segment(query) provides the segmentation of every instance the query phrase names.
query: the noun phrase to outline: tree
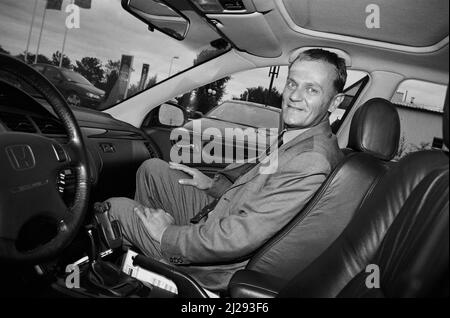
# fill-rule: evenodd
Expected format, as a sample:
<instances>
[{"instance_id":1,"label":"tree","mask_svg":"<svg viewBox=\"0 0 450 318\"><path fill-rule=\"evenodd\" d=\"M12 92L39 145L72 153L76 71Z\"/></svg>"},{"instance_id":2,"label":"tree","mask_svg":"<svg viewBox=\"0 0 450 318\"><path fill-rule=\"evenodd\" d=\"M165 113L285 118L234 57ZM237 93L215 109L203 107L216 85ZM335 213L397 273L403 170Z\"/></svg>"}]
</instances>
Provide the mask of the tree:
<instances>
[{"instance_id":1,"label":"tree","mask_svg":"<svg viewBox=\"0 0 450 318\"><path fill-rule=\"evenodd\" d=\"M225 84L231 77L225 77L225 78L218 80L214 82L201 87L197 89L197 105L196 109L200 111L204 114L206 113L211 109L217 106L221 100L225 92Z\"/></svg>"},{"instance_id":2,"label":"tree","mask_svg":"<svg viewBox=\"0 0 450 318\"><path fill-rule=\"evenodd\" d=\"M261 86L256 87L248 88L239 96L238 99L257 103L264 104L281 108L282 99L282 95L277 89L273 87L269 94L269 88L264 88Z\"/></svg>"},{"instance_id":3,"label":"tree","mask_svg":"<svg viewBox=\"0 0 450 318\"><path fill-rule=\"evenodd\" d=\"M191 91L180 96L175 97L175 101L176 100L178 105L185 107L183 108L188 108L189 104L189 100L191 93Z\"/></svg>"},{"instance_id":4,"label":"tree","mask_svg":"<svg viewBox=\"0 0 450 318\"><path fill-rule=\"evenodd\" d=\"M57 51L52 54L52 64L56 65L54 66L59 66L61 53L60 51ZM62 68L63 67L68 68L72 68L73 66L70 59L67 55L63 54Z\"/></svg>"},{"instance_id":5,"label":"tree","mask_svg":"<svg viewBox=\"0 0 450 318\"><path fill-rule=\"evenodd\" d=\"M140 92L139 87L139 85L137 84L132 84L129 88L127 93L127 97L130 97L135 95Z\"/></svg>"},{"instance_id":6,"label":"tree","mask_svg":"<svg viewBox=\"0 0 450 318\"><path fill-rule=\"evenodd\" d=\"M95 86L100 86L104 79L105 72L99 59L94 57L83 57L80 61L76 60L76 65L74 68L75 71L79 73L85 77Z\"/></svg>"},{"instance_id":7,"label":"tree","mask_svg":"<svg viewBox=\"0 0 450 318\"><path fill-rule=\"evenodd\" d=\"M222 98L225 92L225 85L231 78L228 76L214 82L201 87L196 90L196 94L195 105L188 105L195 110L201 111L204 114L214 107L218 105ZM193 62L194 65L197 65L217 55L217 51L213 50L202 50L197 57Z\"/></svg>"},{"instance_id":8,"label":"tree","mask_svg":"<svg viewBox=\"0 0 450 318\"><path fill-rule=\"evenodd\" d=\"M46 56L42 54L38 54L37 63L53 64L52 63L52 61ZM36 54L28 53L26 62L29 64L34 64ZM16 56L18 58L22 60L23 61L25 61L25 52L22 53Z\"/></svg>"},{"instance_id":9,"label":"tree","mask_svg":"<svg viewBox=\"0 0 450 318\"><path fill-rule=\"evenodd\" d=\"M117 71L118 73L120 66L120 60L114 60L116 61L110 60L109 59L105 66L106 72L108 74L109 74L114 71Z\"/></svg>"},{"instance_id":10,"label":"tree","mask_svg":"<svg viewBox=\"0 0 450 318\"><path fill-rule=\"evenodd\" d=\"M130 97L135 95L140 92L139 87L138 83L134 84L132 84L128 90L127 97ZM157 75L154 75L154 76L150 78L147 84L143 90L148 89L155 85L157 82Z\"/></svg>"},{"instance_id":11,"label":"tree","mask_svg":"<svg viewBox=\"0 0 450 318\"><path fill-rule=\"evenodd\" d=\"M0 44L0 53L10 54L10 52L4 49L3 48Z\"/></svg>"},{"instance_id":12,"label":"tree","mask_svg":"<svg viewBox=\"0 0 450 318\"><path fill-rule=\"evenodd\" d=\"M146 86L146 90L147 89L153 86L157 83L157 75L155 74L154 76L150 78Z\"/></svg>"},{"instance_id":13,"label":"tree","mask_svg":"<svg viewBox=\"0 0 450 318\"><path fill-rule=\"evenodd\" d=\"M106 73L103 80L99 85L98 87L103 90L105 91L105 100L106 100L118 79L119 77L120 60L112 61L114 60L108 60L108 62L106 63L104 68Z\"/></svg>"}]
</instances>

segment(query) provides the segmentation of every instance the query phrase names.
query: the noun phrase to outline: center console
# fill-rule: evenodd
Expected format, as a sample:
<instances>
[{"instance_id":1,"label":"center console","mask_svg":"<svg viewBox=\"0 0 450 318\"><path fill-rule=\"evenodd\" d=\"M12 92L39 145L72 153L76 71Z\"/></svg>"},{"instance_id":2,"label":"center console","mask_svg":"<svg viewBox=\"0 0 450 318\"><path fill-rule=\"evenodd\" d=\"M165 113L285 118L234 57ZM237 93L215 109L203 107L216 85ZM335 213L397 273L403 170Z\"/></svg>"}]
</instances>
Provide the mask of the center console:
<instances>
[{"instance_id":1,"label":"center console","mask_svg":"<svg viewBox=\"0 0 450 318\"><path fill-rule=\"evenodd\" d=\"M95 223L85 226L85 234L87 238L88 247L86 256L71 264L67 265L65 275L58 277L56 281L52 284L53 289L64 295L72 297L118 297L171 298L176 296L176 293L167 290L158 286L133 277L128 269L133 261L122 249L122 239L119 225L115 221L110 222L108 215L108 211L110 207L107 202L103 202L94 204L94 209Z\"/></svg>"}]
</instances>

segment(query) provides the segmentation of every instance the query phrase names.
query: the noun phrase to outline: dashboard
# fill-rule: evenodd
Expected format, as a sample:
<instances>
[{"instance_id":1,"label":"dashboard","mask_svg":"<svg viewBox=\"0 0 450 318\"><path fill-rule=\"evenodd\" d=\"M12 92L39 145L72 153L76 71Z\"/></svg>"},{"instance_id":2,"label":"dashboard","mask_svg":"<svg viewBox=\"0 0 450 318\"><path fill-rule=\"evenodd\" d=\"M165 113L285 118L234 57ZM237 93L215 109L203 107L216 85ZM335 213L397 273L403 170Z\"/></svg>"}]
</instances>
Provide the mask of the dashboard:
<instances>
[{"instance_id":1,"label":"dashboard","mask_svg":"<svg viewBox=\"0 0 450 318\"><path fill-rule=\"evenodd\" d=\"M81 129L88 153L90 170L90 179L92 185L91 201L102 201L110 197L119 196L133 197L135 186L135 173L142 162L150 158L159 156L154 150L152 143L140 129L114 118L108 114L85 108L71 108ZM6 132L10 131L37 134L54 139L63 144L69 140L64 127L45 99L29 95L19 88L2 81L0 85L0 132ZM59 172L58 190L69 205L73 190L72 183L76 180L72 170L67 169Z\"/></svg>"}]
</instances>

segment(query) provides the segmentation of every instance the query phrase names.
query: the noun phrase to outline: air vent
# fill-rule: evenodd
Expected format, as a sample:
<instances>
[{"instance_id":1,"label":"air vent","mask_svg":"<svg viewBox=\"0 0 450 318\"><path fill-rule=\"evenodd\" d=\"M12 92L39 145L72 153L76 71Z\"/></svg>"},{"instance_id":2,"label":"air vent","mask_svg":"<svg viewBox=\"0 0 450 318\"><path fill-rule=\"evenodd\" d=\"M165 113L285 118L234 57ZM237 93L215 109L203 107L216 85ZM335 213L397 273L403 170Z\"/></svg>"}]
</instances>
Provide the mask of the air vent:
<instances>
[{"instance_id":1,"label":"air vent","mask_svg":"<svg viewBox=\"0 0 450 318\"><path fill-rule=\"evenodd\" d=\"M67 134L64 128L60 123L55 120L50 118L36 117L32 117L42 134L51 135L63 135Z\"/></svg>"},{"instance_id":2,"label":"air vent","mask_svg":"<svg viewBox=\"0 0 450 318\"><path fill-rule=\"evenodd\" d=\"M26 115L13 113L0 112L0 121L7 126L10 130L20 132L28 132L32 133L36 131L35 127Z\"/></svg>"}]
</instances>

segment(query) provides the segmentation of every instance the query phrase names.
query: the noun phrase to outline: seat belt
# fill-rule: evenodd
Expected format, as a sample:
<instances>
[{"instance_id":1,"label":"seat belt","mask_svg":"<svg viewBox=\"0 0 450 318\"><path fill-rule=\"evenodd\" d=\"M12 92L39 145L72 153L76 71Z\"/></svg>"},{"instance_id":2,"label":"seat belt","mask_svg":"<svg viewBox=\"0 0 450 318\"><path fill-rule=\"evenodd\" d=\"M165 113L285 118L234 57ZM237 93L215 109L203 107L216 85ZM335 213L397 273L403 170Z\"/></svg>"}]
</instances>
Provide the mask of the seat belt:
<instances>
[{"instance_id":1,"label":"seat belt","mask_svg":"<svg viewBox=\"0 0 450 318\"><path fill-rule=\"evenodd\" d=\"M244 175L253 168L260 162L258 160L257 162L245 163L233 169L219 172L221 174L225 177L231 182L234 183L239 177ZM207 216L215 207L219 201L220 197L215 199L210 203L203 208L194 217L190 219L190 223L195 224L199 223L201 219ZM283 137L285 130L283 130L279 135L277 139L278 149L283 143ZM270 145L265 152L266 155L269 155L270 151L272 148Z\"/></svg>"}]
</instances>

